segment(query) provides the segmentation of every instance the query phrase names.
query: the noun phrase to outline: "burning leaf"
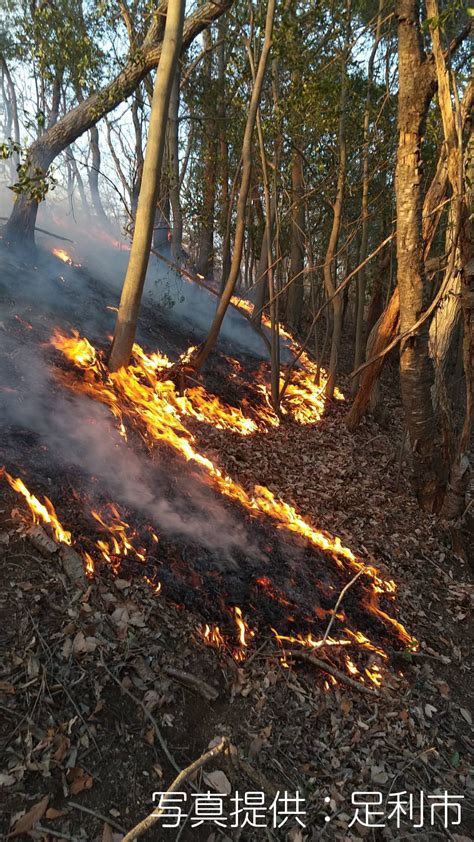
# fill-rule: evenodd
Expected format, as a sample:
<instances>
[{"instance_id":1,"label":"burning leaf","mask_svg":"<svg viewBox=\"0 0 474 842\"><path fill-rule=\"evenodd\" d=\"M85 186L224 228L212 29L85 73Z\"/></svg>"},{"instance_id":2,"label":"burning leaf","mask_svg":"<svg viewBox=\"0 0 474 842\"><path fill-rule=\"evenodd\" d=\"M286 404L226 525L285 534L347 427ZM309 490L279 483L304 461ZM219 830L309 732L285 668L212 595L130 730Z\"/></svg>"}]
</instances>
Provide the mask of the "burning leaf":
<instances>
[{"instance_id":1,"label":"burning leaf","mask_svg":"<svg viewBox=\"0 0 474 842\"><path fill-rule=\"evenodd\" d=\"M216 792L228 795L231 793L232 789L231 784L224 772L220 770L216 770L204 774L204 779L207 784L213 788Z\"/></svg>"},{"instance_id":2,"label":"burning leaf","mask_svg":"<svg viewBox=\"0 0 474 842\"><path fill-rule=\"evenodd\" d=\"M7 838L13 838L30 832L45 813L48 805L50 796L46 795L40 801L18 820L13 830L8 834Z\"/></svg>"}]
</instances>

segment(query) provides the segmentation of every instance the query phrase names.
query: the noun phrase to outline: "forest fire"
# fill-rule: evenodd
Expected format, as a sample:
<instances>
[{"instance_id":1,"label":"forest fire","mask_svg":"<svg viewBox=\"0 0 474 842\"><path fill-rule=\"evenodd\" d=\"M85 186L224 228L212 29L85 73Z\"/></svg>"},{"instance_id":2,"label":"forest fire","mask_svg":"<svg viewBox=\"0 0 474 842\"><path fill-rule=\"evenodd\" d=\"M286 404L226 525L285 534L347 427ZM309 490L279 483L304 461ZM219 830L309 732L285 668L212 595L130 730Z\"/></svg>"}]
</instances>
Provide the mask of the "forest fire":
<instances>
[{"instance_id":1,"label":"forest fire","mask_svg":"<svg viewBox=\"0 0 474 842\"><path fill-rule=\"evenodd\" d=\"M378 687L388 658L383 646L372 640L368 629L353 628L346 613L333 603L341 590L361 576L357 599L360 608L382 632L382 636L392 635L402 647L414 643L407 631L388 611L397 590L394 581L385 577L374 567L355 555L338 537L317 529L294 508L261 484L247 489L226 473L200 449L197 436L187 421L202 423L245 436L263 433L276 421L268 406L245 403L245 411L227 404L200 385L187 388L181 395L173 381L166 379L166 373L174 364L160 352L146 354L140 346L134 345L132 363L128 368L109 374L103 353L76 332L69 336L57 330L49 341L75 368L54 368L59 383L73 392L86 395L106 406L113 416L127 447L134 446L129 434L134 430L150 451L162 442L184 459L197 465L205 483L262 523L268 522L280 532L298 536L300 546L307 545L328 566L322 582L307 569L314 595L306 607L300 607L293 591L299 584L290 582L290 594L283 582L261 571L252 578L252 600L238 603L220 598L219 609L222 619L217 623L208 622L198 629L199 637L206 645L227 651L237 662L242 661L251 650L262 621L261 609L255 606L273 605L266 624L272 631L281 653L281 664L288 666L292 651L334 653L338 664L359 682ZM150 548L162 544L152 525L132 527L132 516L125 516L113 501L93 506L87 492L75 494L82 505L88 527L81 531L80 550L75 544L71 533L63 527L50 500L45 497L43 502L28 490L23 481L5 472L9 485L26 500L35 523L41 524L59 544L73 545L82 558L86 574L90 579L99 574L98 562L105 564L115 576L120 575L125 561L139 565L141 578L155 594L173 592L169 571L164 566L151 571ZM199 574L173 564L173 573L182 583L184 597L187 582L197 585ZM317 411L303 388L304 397L295 406L317 417ZM336 623L331 635L323 626ZM262 369L260 375L262 381L266 372ZM297 628L301 619L305 628ZM365 662L359 662L365 652Z\"/></svg>"},{"instance_id":2,"label":"forest fire","mask_svg":"<svg viewBox=\"0 0 474 842\"><path fill-rule=\"evenodd\" d=\"M386 635L394 636L403 647L412 643L410 635L388 611L396 590L395 583L356 556L338 537L317 529L288 503L280 499L267 487L260 485L247 489L227 474L199 448L196 436L186 423L186 419L213 425L243 435L254 435L265 430L266 406L262 415L258 406L246 409L246 415L239 409L227 405L214 395L209 395L203 386L193 386L180 395L173 382L166 379L166 372L173 364L161 353L146 354L138 345L134 346L132 365L113 374L109 373L102 353L77 333L68 336L56 330L50 342L82 375L79 379L72 369L55 369L59 381L73 392L85 394L105 405L116 419L117 425L129 447L128 430L134 430L151 450L160 442L172 448L179 456L199 466L205 482L260 521L269 520L278 530L295 535L323 554L329 564L328 573L343 584L360 575L363 585L358 592L360 607ZM344 610L330 608L338 594L337 585L329 587L326 601L321 605L317 598L313 609L300 611L294 597L271 577L261 573L254 578L255 598L260 605L264 599L275 605L291 632L268 624L281 651L282 662L287 665L292 651L336 653L339 665L359 682L376 687L380 684L383 666L389 660L383 646L372 640L366 629L352 628ZM142 578L156 595L163 593L162 575L151 571L148 559L150 545L158 545L159 539L153 527L134 529L115 503L111 502L98 506L90 505L86 497L78 495L86 511L93 537L81 538L81 554L86 574L91 578L98 574L98 562L104 563L116 576L121 572L125 558L142 566ZM224 619L218 623L207 623L199 629L199 637L206 645L225 650L237 661L243 660L251 649L262 619L248 615L250 602L240 605L220 603ZM42 503L21 481L4 472L10 486L26 500L35 523L41 523L59 543L74 544L72 536L61 524L53 504L46 497ZM323 627L319 632L295 629L300 614L313 629ZM333 621L338 625L332 634L323 633L324 625ZM169 592L169 576L164 569L165 592ZM313 586L317 595L319 584L315 576ZM365 651L365 663L357 663Z\"/></svg>"},{"instance_id":3,"label":"forest fire","mask_svg":"<svg viewBox=\"0 0 474 842\"><path fill-rule=\"evenodd\" d=\"M289 347L299 361L299 366L293 370L291 378L284 391L284 395L281 404L281 411L283 415L288 414L300 424L313 424L323 416L326 404L325 392L328 376L324 368L317 366L306 352L300 349L291 333L280 325L278 334L287 341ZM252 315L255 306L248 300L234 296L231 303L248 315ZM264 395L269 406L271 405L269 389L266 383L261 383L259 388ZM266 313L262 313L262 323L267 329L271 329L271 322ZM344 394L336 387L334 391L334 399L344 401ZM284 385L284 377L280 374L280 390ZM279 423L275 419L269 416L267 423Z\"/></svg>"},{"instance_id":4,"label":"forest fire","mask_svg":"<svg viewBox=\"0 0 474 842\"><path fill-rule=\"evenodd\" d=\"M392 601L396 588L394 581L383 577L375 567L367 564L342 543L339 537L316 529L289 504L277 498L269 488L257 484L250 492L226 474L207 456L198 450L195 436L184 422L187 416L247 435L255 430L240 412L224 405L202 387L187 390L184 395L179 395L173 382L157 376L172 365L167 358L159 354L146 355L140 347L135 345L132 365L113 374L108 372L101 354L87 340L76 335L66 336L56 331L50 342L83 374L81 381L67 372L61 372L60 379L69 388L77 392L84 393L106 405L121 425L129 425L137 431L149 448L160 442L165 443L186 460L198 464L210 483L223 495L244 507L254 517L268 517L281 530L298 535L315 548L330 556L342 576L364 575L362 598L364 609L394 634L405 645L411 642L411 637L402 625L379 605L379 600ZM319 646L350 646L367 650L385 659L385 652L361 632L345 628L342 638L316 638L311 635L297 634L291 637L275 633L281 645L288 642L307 649L315 649ZM238 607L231 610L236 627L240 650L245 651L253 634ZM211 645L219 645L222 635L220 628L208 625L201 637ZM285 605L285 597L277 595L270 581L264 577L258 577L259 586L272 598ZM104 558L111 552L100 546ZM343 622L344 614L335 615Z\"/></svg>"}]
</instances>

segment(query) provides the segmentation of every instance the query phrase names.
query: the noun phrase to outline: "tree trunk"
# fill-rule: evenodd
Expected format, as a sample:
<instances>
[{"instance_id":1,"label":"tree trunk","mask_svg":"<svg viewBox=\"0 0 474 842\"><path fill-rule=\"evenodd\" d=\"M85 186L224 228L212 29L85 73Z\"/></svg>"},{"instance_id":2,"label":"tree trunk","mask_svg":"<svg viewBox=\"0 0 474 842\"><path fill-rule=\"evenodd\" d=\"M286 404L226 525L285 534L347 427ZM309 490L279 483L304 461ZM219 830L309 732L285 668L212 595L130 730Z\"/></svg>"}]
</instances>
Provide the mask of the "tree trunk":
<instances>
[{"instance_id":1,"label":"tree trunk","mask_svg":"<svg viewBox=\"0 0 474 842\"><path fill-rule=\"evenodd\" d=\"M113 341L109 361L110 370L115 371L128 365L134 341L140 304L148 263L161 175L170 97L181 47L185 5L185 0L169 0L168 4L163 46L154 87L142 181L138 204L135 228L127 271L122 292Z\"/></svg>"},{"instance_id":2,"label":"tree trunk","mask_svg":"<svg viewBox=\"0 0 474 842\"><path fill-rule=\"evenodd\" d=\"M303 160L300 150L294 147L292 155L291 179L292 183L291 199L292 203L291 214L291 245L290 268L289 272L291 283L288 290L287 307L287 320L294 331L298 330L300 325L303 307L304 293L304 279L303 275L305 247L305 211L303 199L304 190L303 179Z\"/></svg>"},{"instance_id":3,"label":"tree trunk","mask_svg":"<svg viewBox=\"0 0 474 842\"><path fill-rule=\"evenodd\" d=\"M168 126L169 183L169 194L173 220L172 230L171 249L173 260L179 263L182 257L182 247L183 223L180 196L179 157L179 91L180 75L178 69L175 75L170 100Z\"/></svg>"},{"instance_id":4,"label":"tree trunk","mask_svg":"<svg viewBox=\"0 0 474 842\"><path fill-rule=\"evenodd\" d=\"M132 119L134 127L135 141L135 169L133 183L131 187L131 212L133 220L135 220L142 179L144 161L142 131L142 125L139 115L140 104L139 91L135 95L133 99L131 111Z\"/></svg>"},{"instance_id":5,"label":"tree trunk","mask_svg":"<svg viewBox=\"0 0 474 842\"><path fill-rule=\"evenodd\" d=\"M422 174L421 143L427 112L433 93L432 74L422 47L418 2L414 0L397 0L399 75L398 118L399 137L396 172L397 232L397 276L400 301L400 333L410 332L426 307L426 286L422 229ZM431 512L438 509L444 493L445 482L441 443L438 437L431 400L432 369L428 351L428 326L426 321L417 331L402 342L400 350L400 380L405 419L412 447L415 490L421 508Z\"/></svg>"},{"instance_id":6,"label":"tree trunk","mask_svg":"<svg viewBox=\"0 0 474 842\"><path fill-rule=\"evenodd\" d=\"M202 157L204 168L202 180L203 189L202 196L202 203L199 226L198 256L196 264L197 272L205 277L210 277L213 271L214 259L214 226L217 171L217 144L216 105L214 101L214 96L212 76L212 41L210 33L207 29L203 37L204 48L208 51L204 60L205 85L204 90Z\"/></svg>"},{"instance_id":7,"label":"tree trunk","mask_svg":"<svg viewBox=\"0 0 474 842\"><path fill-rule=\"evenodd\" d=\"M268 0L265 27L265 36L249 107L242 148L242 171L241 182L237 206L237 214L233 253L229 275L218 304L207 338L193 359L192 364L196 369L202 366L215 346L226 311L231 299L240 271L244 240L247 201L250 187L252 166L252 137L256 119L268 57L271 48L275 5L275 0Z\"/></svg>"},{"instance_id":8,"label":"tree trunk","mask_svg":"<svg viewBox=\"0 0 474 842\"><path fill-rule=\"evenodd\" d=\"M218 82L218 104L217 109L219 156L220 215L220 230L222 241L222 257L221 282L226 280L229 274L231 257L230 238L226 237L227 221L229 217L229 204L230 200L229 189L229 153L227 135L227 109L225 84L227 61L226 55L227 19L224 17L219 20L218 29L218 40L221 42L217 48Z\"/></svg>"},{"instance_id":9,"label":"tree trunk","mask_svg":"<svg viewBox=\"0 0 474 842\"><path fill-rule=\"evenodd\" d=\"M157 65L161 54L163 29L163 14L157 13L166 9L166 0L162 0L141 47L135 50L123 68L111 82L70 111L50 129L31 145L28 151L28 159L31 173L37 169L45 174L53 161L66 148L124 100L130 96L147 73ZM5 227L5 238L11 240L34 242L34 231L38 207L38 202L26 193L18 196L9 219ZM182 48L186 49L196 36L205 29L231 6L233 0L225 0L221 3L216 0L209 0L186 19L183 30Z\"/></svg>"},{"instance_id":10,"label":"tree trunk","mask_svg":"<svg viewBox=\"0 0 474 842\"><path fill-rule=\"evenodd\" d=\"M346 105L348 86L347 63L349 55L349 21L347 21L346 39L342 59L342 73L340 103L339 132L338 137L339 160L336 193L333 209L333 221L323 269L325 287L328 298L332 298L333 320L333 325L330 360L327 384L325 390L327 397L332 398L335 389L338 366L339 349L342 330L342 314L343 310L341 296L335 294L337 287L337 281L335 263L335 256L337 249L341 224L346 177L347 159L346 128ZM346 11L348 18L350 14L350 0L347 0Z\"/></svg>"},{"instance_id":11,"label":"tree trunk","mask_svg":"<svg viewBox=\"0 0 474 842\"><path fill-rule=\"evenodd\" d=\"M90 130L91 165L88 170L89 187L91 195L92 203L99 221L104 227L109 228L109 221L103 206L99 188L99 176L101 164L101 158L99 142L99 133L97 127L93 126Z\"/></svg>"},{"instance_id":12,"label":"tree trunk","mask_svg":"<svg viewBox=\"0 0 474 842\"><path fill-rule=\"evenodd\" d=\"M443 507L443 515L449 519L458 519L464 514L466 495L471 469L470 462L473 444L474 358L474 270L473 263L472 206L474 166L473 155L474 147L472 131L466 145L465 172L463 157L463 122L461 109L454 83L454 98L457 110L453 111L450 75L446 64L441 42L440 29L438 25L439 13L437 0L426 0L427 13L431 22L430 26L438 84L438 99L442 120L447 159L447 168L452 194L446 238L448 259L443 284L446 294L450 293L449 310L455 310L450 321L456 322L458 298L453 298L453 292L460 292L463 320L463 357L466 386L466 405L463 425L456 450L451 461L449 483ZM444 385L443 372L441 368L440 377Z\"/></svg>"},{"instance_id":13,"label":"tree trunk","mask_svg":"<svg viewBox=\"0 0 474 842\"><path fill-rule=\"evenodd\" d=\"M435 174L425 195L423 210L422 228L425 260L429 253L442 211L440 207L445 196L448 184L447 157L445 145L443 143L438 161ZM385 357L364 369L361 382L361 387L354 403L354 412L352 408L347 417L348 428L354 431L363 416L369 404L372 391L383 368ZM377 341L374 345L378 350L369 355L369 342L366 357L374 356L381 351L394 339L398 331L399 323L399 318L394 319L394 308L399 306L399 300L398 289L395 289L385 311L387 317L386 322L379 320L379 324L392 325L392 333L385 333L380 338L385 340L384 345ZM474 85L471 80L466 87L461 106L461 117L463 129L471 112L474 96Z\"/></svg>"},{"instance_id":14,"label":"tree trunk","mask_svg":"<svg viewBox=\"0 0 474 842\"><path fill-rule=\"evenodd\" d=\"M13 127L13 139L16 144L20 145L20 133L16 92L14 84L7 64L3 54L0 53L0 67L8 88L9 102L7 103L9 110L11 119L11 123ZM15 151L12 156L12 162L13 172L15 172L19 162L19 154Z\"/></svg>"},{"instance_id":15,"label":"tree trunk","mask_svg":"<svg viewBox=\"0 0 474 842\"><path fill-rule=\"evenodd\" d=\"M369 135L372 85L375 59L381 36L382 11L384 4L384 0L379 0L375 38L368 62L367 85L367 91L363 125L363 133L364 141L363 150L361 214L362 224L361 241L359 253L359 264L363 263L368 253L368 221L369 199ZM367 274L365 266L358 274L357 281L357 310L355 344L354 369L358 368L363 360L365 345L364 338L364 326L366 283ZM356 393L360 379L355 375L351 386L352 394Z\"/></svg>"},{"instance_id":16,"label":"tree trunk","mask_svg":"<svg viewBox=\"0 0 474 842\"><path fill-rule=\"evenodd\" d=\"M376 357L388 344L399 329L399 292L397 286L388 305L371 332L367 344L367 358ZM349 430L354 431L358 425L369 404L374 384L377 379L385 361L385 357L380 357L363 370L359 389L345 422Z\"/></svg>"}]
</instances>

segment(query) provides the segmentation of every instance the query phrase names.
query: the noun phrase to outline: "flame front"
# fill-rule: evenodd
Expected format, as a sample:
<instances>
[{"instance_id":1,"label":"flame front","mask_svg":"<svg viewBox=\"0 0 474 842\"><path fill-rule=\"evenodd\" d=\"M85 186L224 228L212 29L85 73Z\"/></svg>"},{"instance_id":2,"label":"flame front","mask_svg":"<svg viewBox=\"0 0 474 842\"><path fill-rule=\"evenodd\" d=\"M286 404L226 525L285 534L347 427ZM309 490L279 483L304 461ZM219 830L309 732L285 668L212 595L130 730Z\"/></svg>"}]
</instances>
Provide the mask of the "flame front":
<instances>
[{"instance_id":1,"label":"flame front","mask_svg":"<svg viewBox=\"0 0 474 842\"><path fill-rule=\"evenodd\" d=\"M237 502L254 515L265 515L273 520L279 528L298 534L318 549L331 556L341 570L352 574L362 571L364 575L364 608L386 626L391 628L405 644L412 639L402 624L379 607L379 595L392 596L396 589L395 581L384 579L376 568L367 564L342 543L339 537L317 529L301 516L293 506L277 498L269 488L257 484L250 493L225 473L209 458L197 450L195 437L182 421L184 416L201 417L218 425L224 424L234 430L234 424L240 429L241 418L234 415L213 396L206 398L206 391L199 386L199 410L192 404L193 392L189 389L184 396L178 395L173 381L158 378L157 374L170 367L169 359L158 354L146 355L139 346L134 345L132 365L115 373L109 373L101 356L88 342L77 335L67 337L57 331L51 340L54 347L59 350L77 367L87 374L82 382L68 381L70 387L84 392L108 406L120 425L126 420L134 426L149 446L154 442L165 442L186 459L199 465L222 494ZM215 413L216 402L222 408L225 419Z\"/></svg>"}]
</instances>

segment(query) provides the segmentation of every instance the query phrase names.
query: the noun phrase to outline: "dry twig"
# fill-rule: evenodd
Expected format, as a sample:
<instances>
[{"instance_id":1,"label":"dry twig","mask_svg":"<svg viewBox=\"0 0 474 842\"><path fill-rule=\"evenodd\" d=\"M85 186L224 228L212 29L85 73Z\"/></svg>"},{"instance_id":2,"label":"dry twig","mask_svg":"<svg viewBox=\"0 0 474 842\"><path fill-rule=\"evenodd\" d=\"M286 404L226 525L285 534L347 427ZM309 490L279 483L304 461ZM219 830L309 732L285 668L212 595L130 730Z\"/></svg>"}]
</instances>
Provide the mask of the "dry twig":
<instances>
[{"instance_id":1,"label":"dry twig","mask_svg":"<svg viewBox=\"0 0 474 842\"><path fill-rule=\"evenodd\" d=\"M163 800L168 795L176 791L183 782L192 774L203 766L207 762L215 757L222 752L229 750L229 742L226 737L222 737L218 744L202 755L179 773L170 786L164 795ZM146 817L124 836L122 842L131 842L136 839L157 822L158 818L164 813L164 808L156 809Z\"/></svg>"}]
</instances>

